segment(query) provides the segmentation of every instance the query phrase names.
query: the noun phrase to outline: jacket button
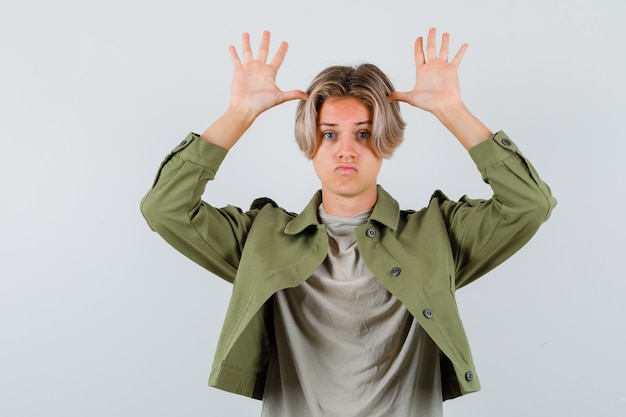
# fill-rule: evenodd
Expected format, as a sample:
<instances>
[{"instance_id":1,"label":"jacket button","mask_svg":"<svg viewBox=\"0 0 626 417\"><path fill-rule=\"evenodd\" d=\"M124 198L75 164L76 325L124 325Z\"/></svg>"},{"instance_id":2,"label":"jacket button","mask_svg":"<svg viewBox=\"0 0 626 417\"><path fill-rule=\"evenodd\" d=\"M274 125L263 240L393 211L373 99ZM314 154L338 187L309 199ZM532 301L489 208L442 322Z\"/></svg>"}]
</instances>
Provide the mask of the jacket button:
<instances>
[{"instance_id":1,"label":"jacket button","mask_svg":"<svg viewBox=\"0 0 626 417\"><path fill-rule=\"evenodd\" d=\"M470 371L465 374L465 379L469 382L471 382L474 378L473 372Z\"/></svg>"},{"instance_id":2,"label":"jacket button","mask_svg":"<svg viewBox=\"0 0 626 417\"><path fill-rule=\"evenodd\" d=\"M429 309L425 309L423 312L424 317L426 317L428 319L432 318L434 315L434 314L433 310Z\"/></svg>"},{"instance_id":3,"label":"jacket button","mask_svg":"<svg viewBox=\"0 0 626 417\"><path fill-rule=\"evenodd\" d=\"M368 228L366 232L367 237L372 238L374 238L376 235L376 230L371 228Z\"/></svg>"},{"instance_id":4,"label":"jacket button","mask_svg":"<svg viewBox=\"0 0 626 417\"><path fill-rule=\"evenodd\" d=\"M393 267L390 272L392 276L397 277L399 276L401 272L401 268L397 267Z\"/></svg>"},{"instance_id":5,"label":"jacket button","mask_svg":"<svg viewBox=\"0 0 626 417\"><path fill-rule=\"evenodd\" d=\"M501 141L501 142L504 146L508 146L507 147L511 145L513 143L507 138L503 138Z\"/></svg>"},{"instance_id":6,"label":"jacket button","mask_svg":"<svg viewBox=\"0 0 626 417\"><path fill-rule=\"evenodd\" d=\"M185 139L177 146L184 146L187 142L187 140Z\"/></svg>"}]
</instances>

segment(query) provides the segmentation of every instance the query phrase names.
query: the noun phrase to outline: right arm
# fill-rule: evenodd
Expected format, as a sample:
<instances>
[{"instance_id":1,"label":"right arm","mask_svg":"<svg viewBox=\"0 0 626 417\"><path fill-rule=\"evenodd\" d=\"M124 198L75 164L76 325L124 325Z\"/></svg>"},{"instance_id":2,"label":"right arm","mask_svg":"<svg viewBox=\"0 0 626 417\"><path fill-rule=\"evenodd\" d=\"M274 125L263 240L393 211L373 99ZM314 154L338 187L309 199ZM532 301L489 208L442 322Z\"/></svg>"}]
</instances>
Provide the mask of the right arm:
<instances>
[{"instance_id":1,"label":"right arm","mask_svg":"<svg viewBox=\"0 0 626 417\"><path fill-rule=\"evenodd\" d=\"M233 206L217 209L201 199L208 181L213 180L218 169L228 151L240 138L262 112L286 101L299 98L306 99L306 94L298 90L283 92L275 85L275 77L287 51L287 43L282 44L270 64L265 64L269 47L269 32L264 32L257 59L253 59L248 34L243 35L243 49L244 63L241 62L234 47L229 47L234 70L230 104L226 112L219 118L200 136L191 134L167 156L160 168L153 186L141 202L141 210L151 229L157 232L169 243L186 256L210 271L230 282L234 280L246 237L256 214L256 210L244 212Z\"/></svg>"}]
</instances>

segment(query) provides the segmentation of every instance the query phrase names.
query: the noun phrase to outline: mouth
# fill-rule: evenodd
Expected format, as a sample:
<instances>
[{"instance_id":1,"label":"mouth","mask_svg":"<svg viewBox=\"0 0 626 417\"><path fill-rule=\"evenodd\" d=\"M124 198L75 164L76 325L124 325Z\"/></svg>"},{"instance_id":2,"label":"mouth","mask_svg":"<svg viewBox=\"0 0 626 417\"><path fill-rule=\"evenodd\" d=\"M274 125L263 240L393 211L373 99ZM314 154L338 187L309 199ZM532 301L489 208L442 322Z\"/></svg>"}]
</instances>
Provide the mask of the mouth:
<instances>
[{"instance_id":1,"label":"mouth","mask_svg":"<svg viewBox=\"0 0 626 417\"><path fill-rule=\"evenodd\" d=\"M354 165L345 164L341 164L343 165L338 165L335 170L342 174L348 174L353 173L358 171Z\"/></svg>"}]
</instances>

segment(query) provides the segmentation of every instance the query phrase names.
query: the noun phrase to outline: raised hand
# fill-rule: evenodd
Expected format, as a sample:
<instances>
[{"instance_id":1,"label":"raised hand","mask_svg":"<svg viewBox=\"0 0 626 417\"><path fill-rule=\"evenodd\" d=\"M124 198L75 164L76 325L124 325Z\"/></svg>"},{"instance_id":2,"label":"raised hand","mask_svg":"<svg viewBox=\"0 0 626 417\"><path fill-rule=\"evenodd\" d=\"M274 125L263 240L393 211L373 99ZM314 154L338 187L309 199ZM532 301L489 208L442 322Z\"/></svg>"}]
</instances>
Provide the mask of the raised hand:
<instances>
[{"instance_id":1,"label":"raised hand","mask_svg":"<svg viewBox=\"0 0 626 417\"><path fill-rule=\"evenodd\" d=\"M283 91L276 85L276 75L286 55L289 44L283 41L268 65L267 61L269 53L270 32L264 31L257 56L255 59L251 49L249 33L243 33L242 46L243 62L240 58L235 47L231 45L229 50L234 69L231 91L230 105L231 109L240 111L247 115L257 116L268 109L289 100L298 99L306 100L307 96L305 92L299 90Z\"/></svg>"},{"instance_id":2,"label":"raised hand","mask_svg":"<svg viewBox=\"0 0 626 417\"><path fill-rule=\"evenodd\" d=\"M425 53L423 47L423 37L418 37L415 42L414 53L416 68L416 82L414 87L411 91L403 92L394 92L387 97L391 101L402 101L435 114L452 106L462 105L458 73L458 68L468 45L464 43L450 62L449 59L449 43L450 37L447 32L442 35L441 47L437 55L436 36L436 28L430 28L428 35Z\"/></svg>"},{"instance_id":3,"label":"raised hand","mask_svg":"<svg viewBox=\"0 0 626 417\"><path fill-rule=\"evenodd\" d=\"M256 60L253 55L250 44L250 37L248 33L244 33L242 46L243 62L240 58L235 47L231 45L229 50L234 69L231 91L230 104L226 112L208 127L201 136L204 140L229 149L238 141L259 115L270 108L289 100L298 99L306 100L309 96L304 92L299 90L283 91L276 85L276 75L285 57L288 47L287 43L283 42L269 64L266 63L269 53L270 33L266 31L263 34Z\"/></svg>"},{"instance_id":4,"label":"raised hand","mask_svg":"<svg viewBox=\"0 0 626 417\"><path fill-rule=\"evenodd\" d=\"M449 62L449 33L443 33L441 47L437 55L436 36L436 28L431 28L428 33L426 48L424 53L422 37L418 37L415 42L414 52L416 67L416 82L413 90L405 92L394 92L388 96L388 101L402 101L434 114L439 120L459 141L468 150L492 136L493 134L486 125L472 114L466 107L461 99L458 72L458 68L468 45L463 44L453 58Z\"/></svg>"}]
</instances>

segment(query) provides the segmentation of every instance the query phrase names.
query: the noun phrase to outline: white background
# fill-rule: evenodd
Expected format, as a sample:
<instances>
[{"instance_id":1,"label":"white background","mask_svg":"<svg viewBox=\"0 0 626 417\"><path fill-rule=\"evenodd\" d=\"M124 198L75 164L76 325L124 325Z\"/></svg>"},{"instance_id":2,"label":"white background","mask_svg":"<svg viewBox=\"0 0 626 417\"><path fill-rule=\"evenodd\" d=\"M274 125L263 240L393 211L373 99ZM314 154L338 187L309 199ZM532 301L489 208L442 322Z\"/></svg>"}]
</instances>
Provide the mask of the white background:
<instances>
[{"instance_id":1,"label":"white background","mask_svg":"<svg viewBox=\"0 0 626 417\"><path fill-rule=\"evenodd\" d=\"M140 1L2 0L0 7L0 215L0 416L257 416L261 403L207 387L207 378L231 287L184 258L148 229L139 211L139 200L149 188L161 159L190 131L202 131L228 105L231 65L226 46L240 43L240 33L250 31L256 46L262 29L272 30L274 51L280 40L289 40L290 50L277 80L282 89L305 89L315 73L332 64L376 63L387 73L400 91L413 86L412 42L432 25L450 32L455 50L463 41L471 44L461 67L462 94L471 110L495 130L503 129L515 140L550 185L559 202L552 217L521 252L480 281L457 294L484 390L445 404L446 416L513 416L623 417L626 413L626 348L624 294L624 190L625 32L621 2L616 0L332 1ZM319 184L308 161L298 152L292 135L295 101L264 114L227 158L205 197L217 206L230 203L246 208L254 197L269 195L291 211L301 210ZM453 198L491 196L463 148L429 115L402 104L408 126L405 143L384 167L379 180L406 208L421 208L437 187Z\"/></svg>"}]
</instances>

